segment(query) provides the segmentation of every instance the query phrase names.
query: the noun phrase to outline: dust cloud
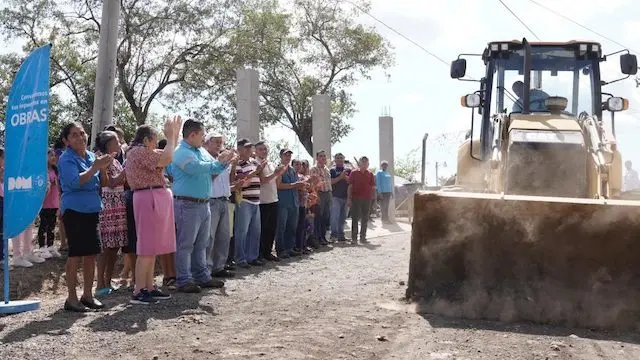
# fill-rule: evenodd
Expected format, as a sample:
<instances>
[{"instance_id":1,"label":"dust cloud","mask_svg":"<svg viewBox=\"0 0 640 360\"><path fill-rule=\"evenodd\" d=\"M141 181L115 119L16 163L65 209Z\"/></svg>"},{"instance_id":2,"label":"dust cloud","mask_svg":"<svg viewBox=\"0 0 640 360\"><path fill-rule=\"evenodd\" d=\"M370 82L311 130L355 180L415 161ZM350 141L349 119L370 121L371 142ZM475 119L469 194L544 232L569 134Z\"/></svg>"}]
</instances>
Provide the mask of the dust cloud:
<instances>
[{"instance_id":1,"label":"dust cloud","mask_svg":"<svg viewBox=\"0 0 640 360\"><path fill-rule=\"evenodd\" d=\"M417 301L418 311L463 318L496 320L505 322L524 321L567 326L598 328L637 329L640 322L640 248L637 241L640 234L640 207L601 205L450 197L420 192L416 197L411 251L410 270L407 297Z\"/></svg>"}]
</instances>

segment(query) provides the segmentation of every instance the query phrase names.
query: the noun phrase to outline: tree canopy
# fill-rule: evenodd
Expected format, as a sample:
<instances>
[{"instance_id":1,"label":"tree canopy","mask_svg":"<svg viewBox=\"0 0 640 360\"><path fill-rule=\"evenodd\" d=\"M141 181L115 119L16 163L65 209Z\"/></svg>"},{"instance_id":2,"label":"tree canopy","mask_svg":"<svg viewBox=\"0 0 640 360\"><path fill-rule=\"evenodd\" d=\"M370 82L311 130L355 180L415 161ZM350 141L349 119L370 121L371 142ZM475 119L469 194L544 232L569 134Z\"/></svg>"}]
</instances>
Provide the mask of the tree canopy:
<instances>
[{"instance_id":1,"label":"tree canopy","mask_svg":"<svg viewBox=\"0 0 640 360\"><path fill-rule=\"evenodd\" d=\"M275 0L203 0L199 1L121 0L118 52L117 57L114 120L130 134L138 124L147 123L155 114L169 110L181 112L227 130L235 126L235 70L240 67L256 68L260 75L261 124L265 127L275 124L281 124L294 131L308 153L312 150L311 97L315 94L329 94L332 101L331 139L334 144L352 130L347 121L357 110L349 89L362 79L368 79L374 70L387 68L394 63L390 45L374 28L357 23L358 10L348 3L338 0L291 0L286 3ZM0 96L4 96L22 56L41 45L53 42L51 84L57 99L51 102L51 112L58 120L82 122L87 128L91 126L102 0L8 0L7 5L0 13L0 34L7 39L19 38L25 41L24 53L0 56ZM362 9L369 10L369 2L362 1L355 4Z\"/></svg>"}]
</instances>

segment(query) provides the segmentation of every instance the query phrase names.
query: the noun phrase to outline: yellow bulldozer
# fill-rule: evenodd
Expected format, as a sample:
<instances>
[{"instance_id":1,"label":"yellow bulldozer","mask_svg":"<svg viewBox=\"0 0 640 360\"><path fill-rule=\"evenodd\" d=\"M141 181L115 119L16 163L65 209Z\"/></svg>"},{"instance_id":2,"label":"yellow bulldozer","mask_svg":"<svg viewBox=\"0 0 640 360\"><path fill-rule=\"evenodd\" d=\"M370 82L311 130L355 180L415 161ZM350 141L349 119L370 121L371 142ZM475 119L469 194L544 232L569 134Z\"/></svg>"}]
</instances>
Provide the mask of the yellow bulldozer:
<instances>
[{"instance_id":1,"label":"yellow bulldozer","mask_svg":"<svg viewBox=\"0 0 640 360\"><path fill-rule=\"evenodd\" d=\"M603 56L600 43L588 41L552 42L529 42L525 40L490 42L480 56L486 69L478 90L461 98L461 105L472 110L470 135L459 148L455 184L436 191L420 191L415 196L407 298L420 302L421 311L463 318L532 322L596 328L636 328L640 322L640 201L633 200L633 192L623 192L622 160L615 138L615 113L628 109L628 100L602 91L604 86L638 73L637 58L626 50ZM618 53L622 78L608 82L601 79L601 63ZM451 78L475 82L466 77L466 53L451 63Z\"/></svg>"}]
</instances>

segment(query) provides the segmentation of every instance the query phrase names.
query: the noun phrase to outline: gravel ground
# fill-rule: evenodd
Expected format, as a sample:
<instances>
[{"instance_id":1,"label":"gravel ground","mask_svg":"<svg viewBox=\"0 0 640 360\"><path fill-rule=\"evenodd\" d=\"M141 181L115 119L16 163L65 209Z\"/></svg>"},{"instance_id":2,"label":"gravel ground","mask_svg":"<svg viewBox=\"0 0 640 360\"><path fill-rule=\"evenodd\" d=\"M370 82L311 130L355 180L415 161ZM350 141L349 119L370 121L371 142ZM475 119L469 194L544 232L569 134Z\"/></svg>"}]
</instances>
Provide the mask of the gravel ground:
<instances>
[{"instance_id":1,"label":"gravel ground","mask_svg":"<svg viewBox=\"0 0 640 360\"><path fill-rule=\"evenodd\" d=\"M338 246L294 262L281 263L258 272L243 272L238 278L228 281L225 291L215 290L196 295L175 294L173 299L151 306L129 306L126 294L112 295L104 300L109 309L99 313L76 315L61 311L64 297L60 290L47 295L40 311L0 318L0 359L305 359L640 359L640 336L633 334L617 334L523 324L504 325L492 322L458 320L416 313L412 306L403 302L409 255L409 233L374 239L366 246Z\"/></svg>"}]
</instances>

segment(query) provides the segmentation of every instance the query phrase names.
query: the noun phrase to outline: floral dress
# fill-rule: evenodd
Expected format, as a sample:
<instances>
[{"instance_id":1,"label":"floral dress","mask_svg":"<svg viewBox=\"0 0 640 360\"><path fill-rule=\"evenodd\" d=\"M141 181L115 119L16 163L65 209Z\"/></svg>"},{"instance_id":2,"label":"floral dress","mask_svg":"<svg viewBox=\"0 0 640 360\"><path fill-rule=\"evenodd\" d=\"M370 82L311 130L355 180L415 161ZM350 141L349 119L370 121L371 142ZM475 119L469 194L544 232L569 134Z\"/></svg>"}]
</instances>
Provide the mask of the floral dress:
<instances>
[{"instance_id":1,"label":"floral dress","mask_svg":"<svg viewBox=\"0 0 640 360\"><path fill-rule=\"evenodd\" d=\"M124 184L114 188L102 187L102 195L103 209L100 213L100 231L103 248L108 248L113 249L127 246L127 222ZM118 160L114 159L112 163L107 170L110 178L117 177L125 170Z\"/></svg>"}]
</instances>

